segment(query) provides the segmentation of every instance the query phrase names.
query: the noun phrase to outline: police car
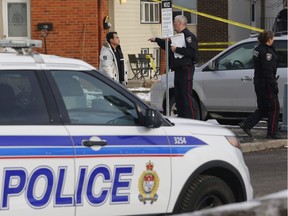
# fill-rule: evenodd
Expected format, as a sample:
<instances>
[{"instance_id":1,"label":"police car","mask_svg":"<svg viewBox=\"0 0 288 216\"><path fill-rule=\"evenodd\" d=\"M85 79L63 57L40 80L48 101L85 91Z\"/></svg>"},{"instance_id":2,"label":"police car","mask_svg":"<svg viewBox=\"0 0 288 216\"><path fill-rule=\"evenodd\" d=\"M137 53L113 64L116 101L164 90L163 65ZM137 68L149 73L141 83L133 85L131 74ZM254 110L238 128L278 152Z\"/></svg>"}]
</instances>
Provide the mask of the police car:
<instances>
[{"instance_id":1,"label":"police car","mask_svg":"<svg viewBox=\"0 0 288 216\"><path fill-rule=\"evenodd\" d=\"M238 141L230 130L200 121L177 118L166 118L143 102L122 86L100 73L92 66L80 60L34 53L31 47L39 47L42 41L12 41L4 40L0 42L2 48L0 55L0 199L0 216L37 215L71 215L75 216L102 215L150 215L188 212L251 199L253 193L248 170L244 162Z\"/></svg>"}]
</instances>

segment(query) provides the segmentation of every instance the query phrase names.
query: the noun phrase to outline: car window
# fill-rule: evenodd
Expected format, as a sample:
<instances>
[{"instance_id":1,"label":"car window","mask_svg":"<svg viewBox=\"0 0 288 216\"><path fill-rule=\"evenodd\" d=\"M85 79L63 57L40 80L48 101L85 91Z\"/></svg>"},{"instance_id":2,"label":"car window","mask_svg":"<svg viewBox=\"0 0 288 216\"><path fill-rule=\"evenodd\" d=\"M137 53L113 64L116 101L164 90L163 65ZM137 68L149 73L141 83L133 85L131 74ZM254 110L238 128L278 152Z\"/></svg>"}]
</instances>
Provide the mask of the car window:
<instances>
[{"instance_id":1,"label":"car window","mask_svg":"<svg viewBox=\"0 0 288 216\"><path fill-rule=\"evenodd\" d=\"M274 40L274 43L273 44L276 50L278 58L278 68L287 68L287 41L281 40Z\"/></svg>"},{"instance_id":2,"label":"car window","mask_svg":"<svg viewBox=\"0 0 288 216\"><path fill-rule=\"evenodd\" d=\"M38 81L36 77L35 72L31 71L0 71L0 124L20 124L18 125L27 124L49 124L49 117L41 89L40 89Z\"/></svg>"},{"instance_id":3,"label":"car window","mask_svg":"<svg viewBox=\"0 0 288 216\"><path fill-rule=\"evenodd\" d=\"M136 125L139 121L136 105L117 91L102 81L84 72L66 71L52 71L52 73L60 92L67 110L68 115L70 119L70 124L81 124L116 125Z\"/></svg>"},{"instance_id":4,"label":"car window","mask_svg":"<svg viewBox=\"0 0 288 216\"><path fill-rule=\"evenodd\" d=\"M246 43L235 47L224 54L223 56L219 57L217 61L218 70L229 70L246 69L250 69L254 68L253 59L252 57L254 48L256 47L258 43L256 42L252 42L250 43Z\"/></svg>"}]
</instances>

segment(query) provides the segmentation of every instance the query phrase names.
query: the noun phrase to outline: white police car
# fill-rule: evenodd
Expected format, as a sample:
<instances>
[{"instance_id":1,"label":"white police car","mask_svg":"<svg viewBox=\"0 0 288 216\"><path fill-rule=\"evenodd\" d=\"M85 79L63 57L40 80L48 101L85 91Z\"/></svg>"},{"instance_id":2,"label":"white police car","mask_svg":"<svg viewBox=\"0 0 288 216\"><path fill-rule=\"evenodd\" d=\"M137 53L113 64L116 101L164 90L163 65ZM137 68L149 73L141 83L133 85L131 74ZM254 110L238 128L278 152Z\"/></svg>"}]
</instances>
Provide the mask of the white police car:
<instances>
[{"instance_id":1,"label":"white police car","mask_svg":"<svg viewBox=\"0 0 288 216\"><path fill-rule=\"evenodd\" d=\"M39 42L27 41L16 44L10 41L1 41L2 46L7 47L0 54L0 200L0 216L37 215L71 215L75 216L94 215L149 215L185 212L217 206L228 203L239 202L251 199L253 191L250 182L249 172L244 162L237 140L232 132L224 128L199 121L176 118L166 119L120 85L111 80L83 61L34 53L29 49Z\"/></svg>"}]
</instances>

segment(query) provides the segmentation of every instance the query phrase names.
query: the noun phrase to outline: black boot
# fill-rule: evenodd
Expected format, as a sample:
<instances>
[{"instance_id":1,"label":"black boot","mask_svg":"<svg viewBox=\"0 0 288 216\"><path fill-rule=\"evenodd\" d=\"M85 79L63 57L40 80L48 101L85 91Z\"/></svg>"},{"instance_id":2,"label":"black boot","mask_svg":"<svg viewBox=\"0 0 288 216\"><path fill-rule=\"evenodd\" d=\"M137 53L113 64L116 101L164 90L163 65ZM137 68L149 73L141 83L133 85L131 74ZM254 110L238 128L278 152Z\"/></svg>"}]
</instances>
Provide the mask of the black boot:
<instances>
[{"instance_id":1,"label":"black boot","mask_svg":"<svg viewBox=\"0 0 288 216\"><path fill-rule=\"evenodd\" d=\"M250 131L250 129L246 128L244 123L242 121L241 123L240 121L239 126L249 137L252 137L252 135Z\"/></svg>"}]
</instances>

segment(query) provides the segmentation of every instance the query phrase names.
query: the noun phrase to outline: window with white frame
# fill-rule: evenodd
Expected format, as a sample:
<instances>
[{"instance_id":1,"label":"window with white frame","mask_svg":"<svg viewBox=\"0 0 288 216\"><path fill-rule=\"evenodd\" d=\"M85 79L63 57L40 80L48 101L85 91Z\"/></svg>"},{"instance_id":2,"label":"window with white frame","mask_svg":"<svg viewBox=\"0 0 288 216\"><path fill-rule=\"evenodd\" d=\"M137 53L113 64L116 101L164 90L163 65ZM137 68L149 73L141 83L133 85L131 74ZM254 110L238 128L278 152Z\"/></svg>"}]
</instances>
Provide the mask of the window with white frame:
<instances>
[{"instance_id":1,"label":"window with white frame","mask_svg":"<svg viewBox=\"0 0 288 216\"><path fill-rule=\"evenodd\" d=\"M190 1L184 0L173 0L173 5L178 6L179 6L188 10L188 11L185 10L173 9L173 18L178 15L184 15L187 19L188 23L186 24L196 25L197 23L197 15L190 12L189 11L190 10L197 10L197 0L188 0Z\"/></svg>"},{"instance_id":2,"label":"window with white frame","mask_svg":"<svg viewBox=\"0 0 288 216\"><path fill-rule=\"evenodd\" d=\"M142 0L141 1L140 10L141 18L140 16L141 23L160 23L160 11L161 7L159 2L146 1Z\"/></svg>"},{"instance_id":3,"label":"window with white frame","mask_svg":"<svg viewBox=\"0 0 288 216\"><path fill-rule=\"evenodd\" d=\"M30 20L30 0L4 0L3 3L3 34L5 38L30 38L30 25L31 27Z\"/></svg>"}]
</instances>

